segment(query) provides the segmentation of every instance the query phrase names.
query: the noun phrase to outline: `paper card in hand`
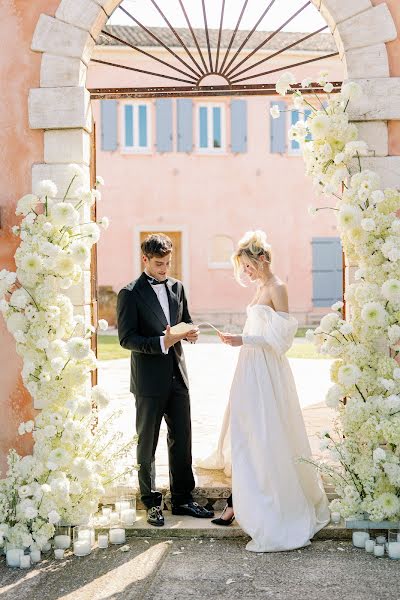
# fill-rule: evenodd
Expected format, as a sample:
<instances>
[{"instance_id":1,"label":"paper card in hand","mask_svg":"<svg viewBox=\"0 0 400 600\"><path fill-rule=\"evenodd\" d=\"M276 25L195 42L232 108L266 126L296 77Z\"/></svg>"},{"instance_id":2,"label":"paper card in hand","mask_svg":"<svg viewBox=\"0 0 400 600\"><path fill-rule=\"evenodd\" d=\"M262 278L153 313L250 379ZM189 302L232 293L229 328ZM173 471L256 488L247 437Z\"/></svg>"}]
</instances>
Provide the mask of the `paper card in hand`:
<instances>
[{"instance_id":1,"label":"paper card in hand","mask_svg":"<svg viewBox=\"0 0 400 600\"><path fill-rule=\"evenodd\" d=\"M170 333L174 334L178 334L178 335L187 333L192 330L196 329L196 326L192 324L188 324L184 322L178 323L180 324L175 325L170 328Z\"/></svg>"}]
</instances>

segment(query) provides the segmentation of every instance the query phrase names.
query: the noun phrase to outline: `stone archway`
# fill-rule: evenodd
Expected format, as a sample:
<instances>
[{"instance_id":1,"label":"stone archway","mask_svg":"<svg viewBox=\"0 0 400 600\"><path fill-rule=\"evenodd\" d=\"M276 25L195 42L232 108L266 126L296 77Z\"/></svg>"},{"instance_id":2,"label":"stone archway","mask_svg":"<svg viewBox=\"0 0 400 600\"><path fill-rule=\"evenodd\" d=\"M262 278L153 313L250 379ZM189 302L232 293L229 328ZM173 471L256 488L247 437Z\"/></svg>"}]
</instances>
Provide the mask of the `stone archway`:
<instances>
[{"instance_id":1,"label":"stone archway","mask_svg":"<svg viewBox=\"0 0 400 600\"><path fill-rule=\"evenodd\" d=\"M40 87L29 91L29 120L31 128L44 130L44 163L32 165L32 179L33 187L40 179L51 179L55 182L62 198L69 182L68 164L75 163L81 166L89 184L90 138L92 123L90 95L85 86L87 69L98 33L121 0L61 0L54 17L42 14L38 21L32 42L31 50L42 53ZM376 156L364 159L364 165L380 173L385 186L394 186L399 184L400 157L389 156L387 120L400 120L400 93L397 79L390 77L386 43L397 38L396 26L385 2L374 7L371 0L311 0L329 25L344 64L347 79L357 80L366 92L365 99L352 109L351 117L359 126L361 138L367 141ZM91 296L90 272L86 271L80 285L72 287L69 294L77 313L83 314L89 321ZM351 278L351 267L347 271L347 279ZM394 99L391 103L386 102L389 95ZM82 215L83 219L87 220L88 215Z\"/></svg>"}]
</instances>

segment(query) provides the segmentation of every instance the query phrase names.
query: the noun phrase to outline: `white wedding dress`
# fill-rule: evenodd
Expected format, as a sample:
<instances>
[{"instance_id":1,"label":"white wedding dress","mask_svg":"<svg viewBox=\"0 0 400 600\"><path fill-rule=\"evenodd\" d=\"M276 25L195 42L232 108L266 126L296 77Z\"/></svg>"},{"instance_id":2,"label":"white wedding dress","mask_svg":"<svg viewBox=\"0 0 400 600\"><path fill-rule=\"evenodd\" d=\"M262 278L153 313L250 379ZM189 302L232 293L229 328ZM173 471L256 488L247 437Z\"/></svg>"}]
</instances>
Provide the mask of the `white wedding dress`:
<instances>
[{"instance_id":1,"label":"white wedding dress","mask_svg":"<svg viewBox=\"0 0 400 600\"><path fill-rule=\"evenodd\" d=\"M237 521L243 530L252 538L245 549L256 552L269 552L289 550L308 545L315 533L329 522L328 501L318 474L312 465L297 462L297 457L311 457L311 451L290 366L285 354L292 344L297 328L297 321L286 313L278 313L268 306L257 304L249 307L239 356L217 450L211 457L197 463L200 468L222 469L229 475L232 467L232 489L234 510Z\"/></svg>"}]
</instances>

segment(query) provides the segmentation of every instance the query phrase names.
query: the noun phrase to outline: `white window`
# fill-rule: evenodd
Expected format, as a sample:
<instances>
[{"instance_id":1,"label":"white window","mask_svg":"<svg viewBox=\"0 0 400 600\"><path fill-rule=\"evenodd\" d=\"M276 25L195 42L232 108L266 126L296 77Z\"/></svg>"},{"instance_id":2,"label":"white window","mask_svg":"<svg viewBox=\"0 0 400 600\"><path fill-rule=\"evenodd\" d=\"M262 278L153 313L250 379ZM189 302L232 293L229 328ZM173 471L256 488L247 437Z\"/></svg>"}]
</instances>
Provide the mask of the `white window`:
<instances>
[{"instance_id":1,"label":"white window","mask_svg":"<svg viewBox=\"0 0 400 600\"><path fill-rule=\"evenodd\" d=\"M141 152L150 152L151 148L151 106L149 103L137 102L122 103L122 115L121 122L122 126L121 133L121 137L122 141L121 146L124 152L130 152L134 153Z\"/></svg>"},{"instance_id":2,"label":"white window","mask_svg":"<svg viewBox=\"0 0 400 600\"><path fill-rule=\"evenodd\" d=\"M297 110L292 110L290 113L290 125L296 124L299 120L304 119L306 122L312 112L311 109L305 109L302 114ZM289 139L288 142L289 155L296 155L301 154L300 146L298 142L294 140ZM311 140L311 135L309 134L306 138L307 141Z\"/></svg>"},{"instance_id":3,"label":"white window","mask_svg":"<svg viewBox=\"0 0 400 600\"><path fill-rule=\"evenodd\" d=\"M223 104L214 104L208 103L197 106L197 151L207 153L216 153L225 151L225 108Z\"/></svg>"},{"instance_id":4,"label":"white window","mask_svg":"<svg viewBox=\"0 0 400 600\"><path fill-rule=\"evenodd\" d=\"M224 235L215 235L211 241L209 260L209 267L213 269L224 269L228 268L231 269L232 265L230 260L232 255L234 251L234 243L231 237Z\"/></svg>"}]
</instances>

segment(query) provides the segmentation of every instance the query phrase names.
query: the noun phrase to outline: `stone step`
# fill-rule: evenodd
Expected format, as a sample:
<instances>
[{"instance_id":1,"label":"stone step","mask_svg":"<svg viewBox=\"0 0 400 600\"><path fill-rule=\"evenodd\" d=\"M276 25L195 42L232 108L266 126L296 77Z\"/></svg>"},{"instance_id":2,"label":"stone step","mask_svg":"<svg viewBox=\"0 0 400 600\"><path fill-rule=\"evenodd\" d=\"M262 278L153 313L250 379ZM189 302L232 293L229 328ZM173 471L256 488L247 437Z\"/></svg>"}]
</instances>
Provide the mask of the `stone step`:
<instances>
[{"instance_id":1,"label":"stone step","mask_svg":"<svg viewBox=\"0 0 400 600\"><path fill-rule=\"evenodd\" d=\"M168 511L164 511L165 523L165 527L155 527L148 524L146 520L146 512L139 510L137 513L137 520L133 526L126 529L127 536L144 537L163 539L167 539L180 538L206 540L233 538L249 538L236 522L227 527L223 527L212 524L210 519L199 519L187 516L177 516L173 515ZM347 540L351 539L352 532L342 522L339 524L330 524L323 529L319 531L313 539L324 540Z\"/></svg>"}]
</instances>

